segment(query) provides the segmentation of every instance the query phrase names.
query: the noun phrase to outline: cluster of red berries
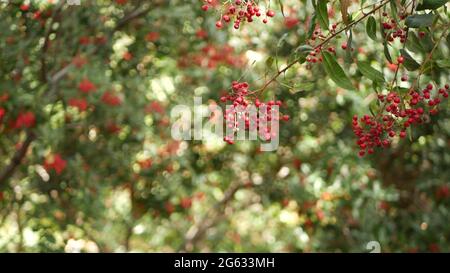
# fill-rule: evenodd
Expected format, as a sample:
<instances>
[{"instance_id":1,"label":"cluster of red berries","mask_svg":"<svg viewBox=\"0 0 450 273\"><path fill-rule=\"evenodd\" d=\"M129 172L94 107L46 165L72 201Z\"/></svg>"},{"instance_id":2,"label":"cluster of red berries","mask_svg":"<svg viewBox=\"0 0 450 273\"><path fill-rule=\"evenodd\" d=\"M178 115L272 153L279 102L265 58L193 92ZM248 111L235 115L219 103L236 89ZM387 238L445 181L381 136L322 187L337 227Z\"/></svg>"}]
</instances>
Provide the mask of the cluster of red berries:
<instances>
[{"instance_id":1,"label":"cluster of red berries","mask_svg":"<svg viewBox=\"0 0 450 273\"><path fill-rule=\"evenodd\" d=\"M447 83L443 88L439 88L436 96L432 99L431 94L433 88L433 84L429 84L420 92L411 89L409 93L409 99L405 101L408 107L402 103L403 99L397 92L392 91L386 95L378 94L378 99L382 104L387 113L380 116L373 117L365 114L360 120L355 114L352 124L354 134L358 137L357 144L360 148L359 155L363 157L366 153L373 154L375 147L381 147L385 148L389 147L391 142L390 138L396 137L397 133L400 138L405 138L407 134L406 129L412 125L417 124L423 124L427 119L426 114L435 115L438 111L437 106L441 101L440 94L443 98L447 98L450 86ZM396 129L401 131L398 134Z\"/></svg>"},{"instance_id":2,"label":"cluster of red berries","mask_svg":"<svg viewBox=\"0 0 450 273\"><path fill-rule=\"evenodd\" d=\"M115 94L111 91L105 91L102 96L101 98L102 102L110 106L118 106L122 104L122 101L120 97Z\"/></svg>"},{"instance_id":3,"label":"cluster of red berries","mask_svg":"<svg viewBox=\"0 0 450 273\"><path fill-rule=\"evenodd\" d=\"M25 111L27 112L23 112L19 113L16 119L11 121L10 124L10 128L16 129L25 128L30 128L35 126L36 122L36 118L34 113L30 111Z\"/></svg>"},{"instance_id":4,"label":"cluster of red berries","mask_svg":"<svg viewBox=\"0 0 450 273\"><path fill-rule=\"evenodd\" d=\"M60 154L52 154L48 156L47 157L44 162L44 168L47 172L51 172L49 171L54 170L57 175L58 173L58 175L62 173L66 167L67 163L67 161L62 158Z\"/></svg>"},{"instance_id":5,"label":"cluster of red berries","mask_svg":"<svg viewBox=\"0 0 450 273\"><path fill-rule=\"evenodd\" d=\"M107 121L106 128L105 126L106 131L110 133L111 134L116 134L120 132L122 130L121 126L117 124L113 121L109 121L108 123Z\"/></svg>"},{"instance_id":6,"label":"cluster of red berries","mask_svg":"<svg viewBox=\"0 0 450 273\"><path fill-rule=\"evenodd\" d=\"M148 104L145 108L145 112L148 114L157 113L161 115L165 113L165 109L163 105L160 102L156 101L152 101L152 102Z\"/></svg>"},{"instance_id":7,"label":"cluster of red berries","mask_svg":"<svg viewBox=\"0 0 450 273\"><path fill-rule=\"evenodd\" d=\"M309 53L306 59L307 62L311 64L317 63L321 63L323 60L320 54L322 50L326 50L319 45L314 47L316 48L315 49ZM311 37L309 41L309 44L313 46L316 42L317 41L322 41L327 38L327 37L323 35L320 28L316 27L315 31L313 32ZM330 53L336 55L336 48L333 46L329 46L325 49ZM336 24L332 24L330 31L332 34L336 32L338 24L334 23ZM342 51L343 50L347 50L348 46L345 42L341 44ZM355 48L349 48L352 52Z\"/></svg>"},{"instance_id":8,"label":"cluster of red berries","mask_svg":"<svg viewBox=\"0 0 450 273\"><path fill-rule=\"evenodd\" d=\"M0 107L0 123L6 113L6 110L4 108Z\"/></svg>"},{"instance_id":9,"label":"cluster of red berries","mask_svg":"<svg viewBox=\"0 0 450 273\"><path fill-rule=\"evenodd\" d=\"M160 37L160 33L155 31L154 31L147 33L145 37L145 40L149 42L153 42L157 41Z\"/></svg>"},{"instance_id":10,"label":"cluster of red berries","mask_svg":"<svg viewBox=\"0 0 450 273\"><path fill-rule=\"evenodd\" d=\"M8 127L11 129L15 129L30 128L34 127L36 123L36 118L35 114L31 111L23 111L19 113L15 119L10 119L8 123ZM3 122L2 121L7 114L8 113L4 107L0 106L0 122ZM0 105L4 102L8 101L9 97L10 96L6 93L0 96Z\"/></svg>"},{"instance_id":11,"label":"cluster of red berries","mask_svg":"<svg viewBox=\"0 0 450 273\"><path fill-rule=\"evenodd\" d=\"M381 122L376 121L376 118L368 115L365 115L358 120L358 116L354 115L352 125L354 134L358 137L357 144L360 148L359 155L364 156L367 150L368 154L374 154L374 147L390 147L390 141L387 137L383 139L384 133L385 131L390 129L393 125L393 119L389 116L384 116Z\"/></svg>"},{"instance_id":12,"label":"cluster of red berries","mask_svg":"<svg viewBox=\"0 0 450 273\"><path fill-rule=\"evenodd\" d=\"M239 29L242 22L253 22L255 17L260 17L264 15L260 7L256 4L254 0L236 0L231 4L224 5L225 10L222 12L223 14L220 19L216 23L216 27L220 29L223 27L223 22L228 23L233 21L233 25L235 29ZM275 12L269 9L264 13L265 15L262 21L263 23L267 23L269 18L275 16ZM211 0L204 0L205 4L201 7L206 12L211 6L215 6L215 1Z\"/></svg>"},{"instance_id":13,"label":"cluster of red berries","mask_svg":"<svg viewBox=\"0 0 450 273\"><path fill-rule=\"evenodd\" d=\"M306 61L309 63L321 63L323 60L321 54L320 54L322 49L321 47L317 47L312 51L310 52L306 58ZM333 52L332 50L331 52Z\"/></svg>"},{"instance_id":14,"label":"cluster of red berries","mask_svg":"<svg viewBox=\"0 0 450 273\"><path fill-rule=\"evenodd\" d=\"M233 81L230 94L221 97L220 100L225 103L228 101L232 103L225 111L225 120L228 134L224 137L224 141L230 144L234 144L234 135L240 130L240 124L244 124L245 130L253 129L258 131L264 141L268 141L274 137L275 137L278 132L271 127L270 121L289 121L289 115L281 115L278 108L284 104L279 100L276 101L270 100L266 102L261 102L257 97L253 100L250 98L255 94L249 90L249 86L247 82L243 82ZM255 110L261 109L266 110L253 113L248 108L253 105ZM265 131L260 132L261 128ZM265 124L265 127L260 125ZM253 123L254 128L251 127Z\"/></svg>"},{"instance_id":15,"label":"cluster of red berries","mask_svg":"<svg viewBox=\"0 0 450 273\"><path fill-rule=\"evenodd\" d=\"M97 90L97 88L94 83L91 82L88 78L85 78L79 83L78 87L79 91L83 93L87 94L91 92L93 92Z\"/></svg>"},{"instance_id":16,"label":"cluster of red berries","mask_svg":"<svg viewBox=\"0 0 450 273\"><path fill-rule=\"evenodd\" d=\"M401 43L405 43L407 38L407 27L401 28L403 27L400 27L395 19L389 17L387 13L383 13L383 17L387 18L386 19L382 24L383 29L387 32L385 32L385 37L384 37L388 42L392 42L396 39L399 39ZM399 20L403 20L407 17L402 15L401 15Z\"/></svg>"},{"instance_id":17,"label":"cluster of red berries","mask_svg":"<svg viewBox=\"0 0 450 273\"><path fill-rule=\"evenodd\" d=\"M6 102L9 98L9 95L6 93L0 96L0 105L2 102ZM0 107L0 122L1 122L3 118L6 114L6 109L1 106Z\"/></svg>"},{"instance_id":18,"label":"cluster of red berries","mask_svg":"<svg viewBox=\"0 0 450 273\"><path fill-rule=\"evenodd\" d=\"M321 53L323 49L319 46L320 47L316 47L313 51L309 52L307 58L306 56L306 61L311 64L320 63L324 62L323 61L323 57L322 59ZM330 53L336 55L336 48L332 46L330 46L325 49ZM347 49L347 45L346 44L342 44L342 49L345 50ZM353 47L351 50L353 51Z\"/></svg>"},{"instance_id":19,"label":"cluster of red berries","mask_svg":"<svg viewBox=\"0 0 450 273\"><path fill-rule=\"evenodd\" d=\"M88 103L86 99L84 98L72 98L68 100L68 105L76 108L81 112L86 111L88 107Z\"/></svg>"},{"instance_id":20,"label":"cluster of red berries","mask_svg":"<svg viewBox=\"0 0 450 273\"><path fill-rule=\"evenodd\" d=\"M40 23L45 23L45 20L52 16L52 11L51 9L47 9L47 10L43 12L44 11L34 9L33 7L28 4L21 4L19 8L23 13L33 12L33 14L32 18L36 20L40 20L42 22Z\"/></svg>"},{"instance_id":21,"label":"cluster of red berries","mask_svg":"<svg viewBox=\"0 0 450 273\"><path fill-rule=\"evenodd\" d=\"M83 94L88 94L92 92L95 92L97 89L96 85L87 78L85 78L79 83L78 88L78 90ZM86 111L89 105L88 104L87 100L84 98L72 98L68 100L68 105L76 108L81 112Z\"/></svg>"},{"instance_id":22,"label":"cluster of red berries","mask_svg":"<svg viewBox=\"0 0 450 273\"><path fill-rule=\"evenodd\" d=\"M232 67L242 67L245 63L245 56L240 54L236 54L233 47L229 45L217 45L209 44L204 46L199 53L190 54L179 59L178 64L179 68L184 68L188 67L193 64L197 66L213 69L221 65Z\"/></svg>"},{"instance_id":23,"label":"cluster of red berries","mask_svg":"<svg viewBox=\"0 0 450 273\"><path fill-rule=\"evenodd\" d=\"M101 101L106 104L110 106L118 106L122 104L122 99L112 91L105 91L101 97ZM92 92L95 92L97 89L96 85L87 78L85 78L78 84L78 90L83 94L87 95ZM80 98L72 98L68 100L68 105L77 108L81 112L86 111L89 105L85 97Z\"/></svg>"},{"instance_id":24,"label":"cluster of red berries","mask_svg":"<svg viewBox=\"0 0 450 273\"><path fill-rule=\"evenodd\" d=\"M312 34L312 36L310 38L310 43L314 43L317 40L325 39L326 37L326 36L322 34L321 29L318 27L316 27L316 28Z\"/></svg>"},{"instance_id":25,"label":"cluster of red berries","mask_svg":"<svg viewBox=\"0 0 450 273\"><path fill-rule=\"evenodd\" d=\"M435 195L437 199L446 199L450 198L450 187L447 185L442 185L437 189L436 190Z\"/></svg>"},{"instance_id":26,"label":"cluster of red berries","mask_svg":"<svg viewBox=\"0 0 450 273\"><path fill-rule=\"evenodd\" d=\"M79 44L83 46L87 46L91 44L94 45L102 45L106 44L107 40L106 36L102 35L98 35L94 37L86 36L81 36L79 39Z\"/></svg>"},{"instance_id":27,"label":"cluster of red berries","mask_svg":"<svg viewBox=\"0 0 450 273\"><path fill-rule=\"evenodd\" d=\"M166 213L171 214L175 212L175 211L179 211L180 209L185 210L187 210L191 208L193 204L194 201L199 198L195 196L191 197L188 196L180 198L178 206L175 202L175 204L170 201L165 202L164 204L164 208L166 212ZM156 215L159 215L159 212L157 212Z\"/></svg>"},{"instance_id":28,"label":"cluster of red berries","mask_svg":"<svg viewBox=\"0 0 450 273\"><path fill-rule=\"evenodd\" d=\"M289 29L296 27L300 22L300 20L295 16L289 16L285 18L284 23L285 27Z\"/></svg>"}]
</instances>

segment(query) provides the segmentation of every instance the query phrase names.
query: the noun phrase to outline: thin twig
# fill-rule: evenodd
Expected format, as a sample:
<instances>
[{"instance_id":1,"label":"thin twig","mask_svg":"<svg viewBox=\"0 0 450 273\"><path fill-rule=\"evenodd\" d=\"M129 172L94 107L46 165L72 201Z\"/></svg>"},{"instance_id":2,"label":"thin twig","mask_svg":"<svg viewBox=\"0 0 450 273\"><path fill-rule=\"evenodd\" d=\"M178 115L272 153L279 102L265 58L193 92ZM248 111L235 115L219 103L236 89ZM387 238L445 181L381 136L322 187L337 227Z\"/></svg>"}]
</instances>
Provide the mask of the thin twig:
<instances>
[{"instance_id":1,"label":"thin twig","mask_svg":"<svg viewBox=\"0 0 450 273\"><path fill-rule=\"evenodd\" d=\"M390 2L388 1L381 1L380 5L376 7L369 12L364 14L362 17L336 32L324 40L314 48L320 48L325 44L327 43L335 37L345 31L351 28L355 25L362 21L370 15L374 13L388 3ZM286 67L281 70L280 70L268 81L263 85L263 87L258 90L254 92L259 94L259 95L272 83L282 74L285 72L294 65L300 60L300 58L296 58L293 62L289 63Z\"/></svg>"},{"instance_id":2,"label":"thin twig","mask_svg":"<svg viewBox=\"0 0 450 273\"><path fill-rule=\"evenodd\" d=\"M3 184L12 176L16 169L21 163L26 154L27 151L32 142L36 138L35 133L31 130L30 129L27 133L26 138L20 149L16 151L16 152L10 161L9 165L4 168L0 174L0 187L4 186Z\"/></svg>"},{"instance_id":3,"label":"thin twig","mask_svg":"<svg viewBox=\"0 0 450 273\"><path fill-rule=\"evenodd\" d=\"M189 229L187 233L184 241L180 247L180 251L184 252L192 250L195 245L201 238L208 229L215 224L220 217L219 211L221 211L233 198L235 194L243 185L241 182L237 182L231 184L224 194L224 197L213 206L206 214L203 219L199 221L199 224L193 226Z\"/></svg>"}]
</instances>

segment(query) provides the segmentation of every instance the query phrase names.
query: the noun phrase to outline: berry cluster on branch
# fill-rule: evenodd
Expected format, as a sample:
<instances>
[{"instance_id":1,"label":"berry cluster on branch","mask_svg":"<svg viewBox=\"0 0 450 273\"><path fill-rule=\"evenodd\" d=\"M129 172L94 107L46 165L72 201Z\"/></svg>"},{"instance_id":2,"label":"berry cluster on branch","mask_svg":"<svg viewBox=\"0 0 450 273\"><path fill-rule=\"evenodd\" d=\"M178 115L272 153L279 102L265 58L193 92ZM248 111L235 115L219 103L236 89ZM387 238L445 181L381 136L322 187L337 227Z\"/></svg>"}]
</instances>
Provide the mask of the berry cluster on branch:
<instances>
[{"instance_id":1,"label":"berry cluster on branch","mask_svg":"<svg viewBox=\"0 0 450 273\"><path fill-rule=\"evenodd\" d=\"M221 5L215 0L204 0L205 3L202 6L202 10L207 11L211 8L216 8L220 10L221 15L219 20L215 24L218 29L220 29L226 24L232 23L234 28L235 29L239 29L242 23L246 22L250 23L254 22L256 18L263 18L262 21L265 25L268 21L268 19L275 16L275 12L270 9L264 9L259 6L255 1L251 0L238 0L232 1L235 3L225 3Z\"/></svg>"}]
</instances>

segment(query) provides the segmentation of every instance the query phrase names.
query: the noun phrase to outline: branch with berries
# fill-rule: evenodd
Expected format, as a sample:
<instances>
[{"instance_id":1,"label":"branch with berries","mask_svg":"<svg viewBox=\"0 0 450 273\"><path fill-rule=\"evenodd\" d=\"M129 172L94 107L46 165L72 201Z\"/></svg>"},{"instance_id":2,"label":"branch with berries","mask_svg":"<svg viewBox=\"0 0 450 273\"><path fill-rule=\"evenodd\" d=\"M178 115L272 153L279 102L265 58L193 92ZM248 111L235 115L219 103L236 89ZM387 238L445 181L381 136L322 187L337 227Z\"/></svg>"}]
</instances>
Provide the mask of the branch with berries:
<instances>
[{"instance_id":1,"label":"branch with berries","mask_svg":"<svg viewBox=\"0 0 450 273\"><path fill-rule=\"evenodd\" d=\"M321 51L323 46L324 46L331 41L336 37L342 33L352 28L356 25L364 20L368 17L375 13L389 3L391 1L385 0L387 1L381 1L378 5L374 4L374 8L370 11L366 13L359 19L349 24L337 31L332 32L330 35L317 45L315 47L313 53L317 54ZM304 57L299 57L290 63L286 65L283 69L279 70L275 75L266 82L263 85L257 92L258 94L262 94L267 88L270 84L276 81L278 77L284 73L300 61ZM331 27L335 29L336 24ZM346 45L345 48L346 50Z\"/></svg>"},{"instance_id":2,"label":"branch with berries","mask_svg":"<svg viewBox=\"0 0 450 273\"><path fill-rule=\"evenodd\" d=\"M434 10L441 8L446 2L433 3L429 1L424 1L417 5L415 0L395 4L388 0L383 0L363 7L358 12L362 15L356 19L351 20L348 13L349 1L341 1L340 5L342 17L342 21L333 23L330 29L328 1L312 1L315 10L315 14L311 21L309 40L303 47L300 56L280 69L258 89L250 90L248 83L233 82L230 93L220 98L223 103L232 102L232 108L225 113L228 125L239 131L237 127L240 120L244 120L247 130L252 122L256 122L258 128L260 122L268 120L268 116L263 116L254 120L233 110L239 106L245 109L253 105L257 107L264 106L282 106L283 102L273 100L261 102L261 96L267 88L296 64L306 62L310 65L317 63L323 63L323 67L330 79L343 89L354 90L354 85L340 66L336 59L336 51L334 47L329 45L336 37L345 32L349 40L340 47L351 57L352 45L352 33L355 27L367 19L366 28L367 35L373 40L377 41L376 31L377 27L375 16L379 14L379 21L385 56L391 66L395 66L394 76L386 94L382 94L374 87L380 106L378 114L366 115L360 119L356 115L352 122L355 135L360 139L356 142L360 148L359 155L372 154L375 147L389 147L392 142L391 138L397 135L404 139L407 135L407 130L411 125L424 123L428 115L437 115L438 107L442 100L448 97L448 83L436 87L437 93L433 96L432 91L434 87L431 83L421 91L415 90L421 75L425 72L432 57L441 42L447 35L448 25L444 22L441 36L435 43L420 66L409 53L406 47L408 41L410 28L421 29L437 26L436 22L443 19L436 15ZM247 22L252 22L253 16L261 16L259 8L255 9L253 1L225 1L222 7L226 12L216 24L218 28L222 28L222 21L230 22L230 15L235 15L234 20L237 20L237 29L242 18ZM378 88L385 86L384 74L373 68L368 62L361 62L350 57L350 60L357 64L358 71L365 77L370 78ZM412 71L419 69L418 75L407 92L400 92L402 88L396 85L399 72L403 68ZM388 48L397 40L403 45L398 57L393 61ZM289 120L289 115L283 115L276 110L275 115L277 120ZM224 140L230 144L234 143L233 134L225 136ZM420 30L418 33L419 39L432 35ZM209 5L214 5L214 1L207 1L202 10L209 10ZM274 136L267 132L262 139L268 141ZM408 77L402 74L401 81L406 82ZM420 13L425 10L433 10L429 13ZM241 8L236 16L236 6ZM386 11L389 3L391 14ZM275 15L269 10L266 15ZM371 8L367 13L363 10ZM394 128L400 128L398 133ZM327 35L322 34L327 31Z\"/></svg>"}]
</instances>

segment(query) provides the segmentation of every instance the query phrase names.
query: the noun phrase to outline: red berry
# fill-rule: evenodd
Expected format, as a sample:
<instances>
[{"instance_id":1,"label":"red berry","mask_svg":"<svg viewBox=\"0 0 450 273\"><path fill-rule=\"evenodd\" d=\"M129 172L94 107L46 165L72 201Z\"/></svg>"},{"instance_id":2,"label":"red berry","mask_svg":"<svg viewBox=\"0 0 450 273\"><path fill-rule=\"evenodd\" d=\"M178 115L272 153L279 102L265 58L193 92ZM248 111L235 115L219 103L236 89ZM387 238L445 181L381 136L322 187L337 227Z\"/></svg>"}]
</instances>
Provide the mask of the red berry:
<instances>
[{"instance_id":1,"label":"red berry","mask_svg":"<svg viewBox=\"0 0 450 273\"><path fill-rule=\"evenodd\" d=\"M6 110L4 108L0 107L0 121L1 121L6 112Z\"/></svg>"},{"instance_id":2,"label":"red berry","mask_svg":"<svg viewBox=\"0 0 450 273\"><path fill-rule=\"evenodd\" d=\"M274 11L270 10L267 11L267 16L272 17L274 17L275 13Z\"/></svg>"},{"instance_id":3,"label":"red berry","mask_svg":"<svg viewBox=\"0 0 450 273\"><path fill-rule=\"evenodd\" d=\"M209 7L208 8L208 4L207 6L206 4L202 6L202 10L205 11L207 11Z\"/></svg>"},{"instance_id":4,"label":"red berry","mask_svg":"<svg viewBox=\"0 0 450 273\"><path fill-rule=\"evenodd\" d=\"M217 21L216 23L216 27L220 29L220 27L221 29L223 25L221 21Z\"/></svg>"},{"instance_id":5,"label":"red berry","mask_svg":"<svg viewBox=\"0 0 450 273\"><path fill-rule=\"evenodd\" d=\"M25 4L23 4L20 6L20 10L23 11L28 11L29 9L29 5Z\"/></svg>"},{"instance_id":6,"label":"red berry","mask_svg":"<svg viewBox=\"0 0 450 273\"><path fill-rule=\"evenodd\" d=\"M66 168L67 162L59 155L61 154L52 154L47 157L44 162L44 167L47 171L54 170L58 175L62 173L62 171Z\"/></svg>"},{"instance_id":7,"label":"red berry","mask_svg":"<svg viewBox=\"0 0 450 273\"><path fill-rule=\"evenodd\" d=\"M404 61L404 57L403 56L399 56L397 59L398 64L402 64Z\"/></svg>"}]
</instances>

